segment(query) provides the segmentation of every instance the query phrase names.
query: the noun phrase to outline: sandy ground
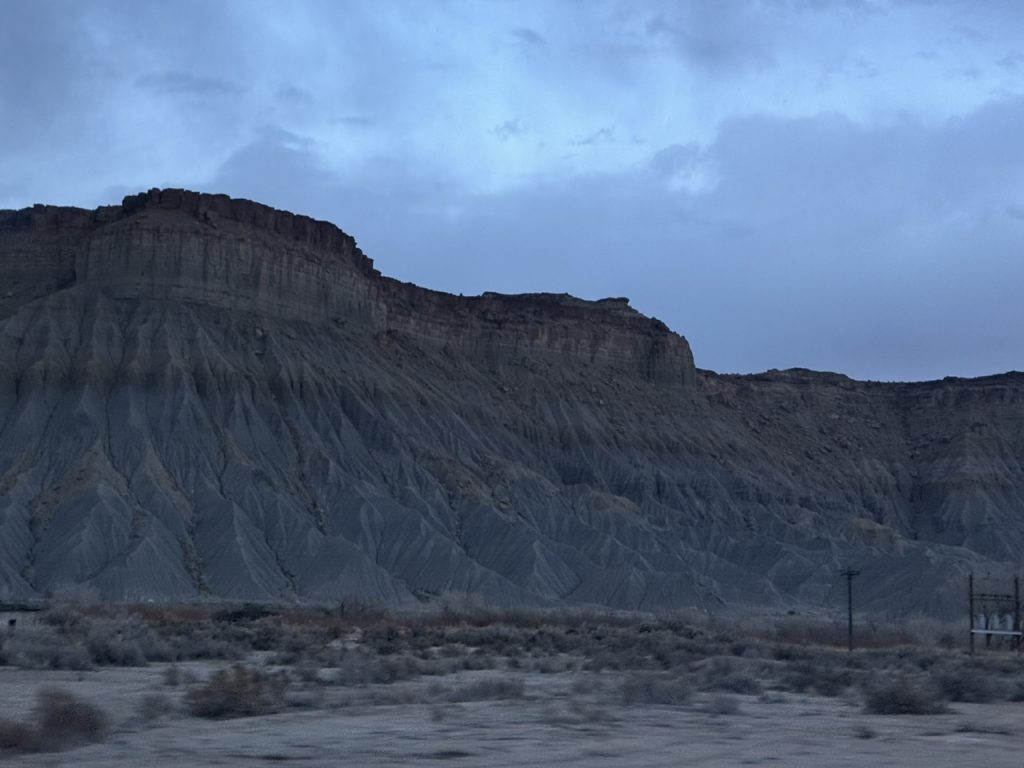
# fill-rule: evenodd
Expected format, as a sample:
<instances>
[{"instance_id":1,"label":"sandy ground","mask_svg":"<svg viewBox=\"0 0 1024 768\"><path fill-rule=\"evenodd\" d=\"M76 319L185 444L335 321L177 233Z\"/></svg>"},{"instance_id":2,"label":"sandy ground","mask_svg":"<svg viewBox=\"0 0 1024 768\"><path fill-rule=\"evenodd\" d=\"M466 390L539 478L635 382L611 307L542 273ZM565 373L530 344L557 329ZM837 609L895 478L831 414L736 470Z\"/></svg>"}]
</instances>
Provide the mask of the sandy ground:
<instances>
[{"instance_id":1,"label":"sandy ground","mask_svg":"<svg viewBox=\"0 0 1024 768\"><path fill-rule=\"evenodd\" d=\"M181 689L164 685L162 664L138 669L107 669L84 673L0 669L0 689L5 717L28 717L40 685L58 685L105 708L113 725L105 742L63 752L7 757L6 764L33 766L230 766L292 764L307 766L392 766L448 764L474 766L740 766L744 765L811 766L897 766L937 768L941 766L1024 767L1024 704L955 704L949 714L929 716L875 716L863 714L855 697L833 698L787 694L727 697L739 708L731 714L713 714L722 704L721 694L697 694L683 706L623 706L613 694L615 678L581 681L583 674L528 675L523 699L451 703L436 688L475 680L492 673L470 672L438 679L356 689L329 687L293 697L293 707L282 714L222 721L199 720L180 713ZM167 694L172 710L149 724L139 714L142 697L153 692ZM429 699L434 690L437 701L402 704L372 703L404 697ZM193 671L203 677L211 668L192 664Z\"/></svg>"}]
</instances>

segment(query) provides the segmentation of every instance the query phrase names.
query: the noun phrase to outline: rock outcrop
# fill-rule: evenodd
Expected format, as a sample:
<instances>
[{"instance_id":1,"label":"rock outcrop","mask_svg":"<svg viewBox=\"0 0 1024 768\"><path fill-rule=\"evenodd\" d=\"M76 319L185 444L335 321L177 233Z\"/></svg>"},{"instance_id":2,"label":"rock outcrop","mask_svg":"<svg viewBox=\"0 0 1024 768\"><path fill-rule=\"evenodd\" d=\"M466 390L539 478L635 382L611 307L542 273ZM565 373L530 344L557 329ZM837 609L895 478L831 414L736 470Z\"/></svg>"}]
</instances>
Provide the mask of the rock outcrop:
<instances>
[{"instance_id":1,"label":"rock outcrop","mask_svg":"<svg viewBox=\"0 0 1024 768\"><path fill-rule=\"evenodd\" d=\"M496 604L593 604L639 609L747 604L826 607L840 601L839 566L860 566L863 604L880 610L957 613L963 573L1013 566L1024 543L1024 375L908 384L867 383L802 370L729 377L695 369L687 341L618 298L593 302L554 294L453 296L382 277L352 238L330 224L217 195L156 189L95 211L41 206L0 213L0 595L23 598L83 582L118 600L297 600L403 604L464 592Z\"/></svg>"}]
</instances>

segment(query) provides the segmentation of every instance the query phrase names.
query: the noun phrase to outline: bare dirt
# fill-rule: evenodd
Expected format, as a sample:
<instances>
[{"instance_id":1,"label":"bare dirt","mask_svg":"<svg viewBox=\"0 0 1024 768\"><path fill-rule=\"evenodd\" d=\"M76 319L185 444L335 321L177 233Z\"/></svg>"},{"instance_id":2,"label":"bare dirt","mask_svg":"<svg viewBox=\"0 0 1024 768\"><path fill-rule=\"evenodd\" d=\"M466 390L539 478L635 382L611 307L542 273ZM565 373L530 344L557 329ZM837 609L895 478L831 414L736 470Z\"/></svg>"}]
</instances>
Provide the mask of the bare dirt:
<instances>
[{"instance_id":1,"label":"bare dirt","mask_svg":"<svg viewBox=\"0 0 1024 768\"><path fill-rule=\"evenodd\" d=\"M444 678L443 683L425 681L344 690L311 688L293 694L285 713L212 722L192 717L183 710L183 688L166 685L163 664L142 668L112 668L89 672L0 670L5 717L29 719L37 689L54 684L104 708L112 726L103 742L63 752L7 756L8 764L29 766L188 765L227 765L378 766L455 764L481 766L725 766L748 765L813 766L1021 766L1024 703L954 704L947 715L885 716L863 714L859 698L773 693L760 696L702 693L677 706L626 706L616 692L615 675L579 673L518 676L525 684L521 699L453 702L452 688L497 677L495 672L464 672ZM151 722L141 716L145 696L166 695L166 710ZM198 663L180 666L183 674L203 678L219 665Z\"/></svg>"}]
</instances>

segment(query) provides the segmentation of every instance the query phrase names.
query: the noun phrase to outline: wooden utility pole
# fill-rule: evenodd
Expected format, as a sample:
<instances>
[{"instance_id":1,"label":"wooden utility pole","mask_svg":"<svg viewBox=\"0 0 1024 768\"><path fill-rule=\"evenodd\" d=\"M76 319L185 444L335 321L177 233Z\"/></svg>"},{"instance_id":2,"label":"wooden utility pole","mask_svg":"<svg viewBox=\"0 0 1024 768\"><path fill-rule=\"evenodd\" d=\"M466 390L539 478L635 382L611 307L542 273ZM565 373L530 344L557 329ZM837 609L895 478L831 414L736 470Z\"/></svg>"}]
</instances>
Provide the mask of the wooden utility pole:
<instances>
[{"instance_id":1,"label":"wooden utility pole","mask_svg":"<svg viewBox=\"0 0 1024 768\"><path fill-rule=\"evenodd\" d=\"M969 575L969 618L969 650L971 655L975 653L974 610L974 606L973 571Z\"/></svg>"},{"instance_id":2,"label":"wooden utility pole","mask_svg":"<svg viewBox=\"0 0 1024 768\"><path fill-rule=\"evenodd\" d=\"M853 624L852 597L853 593L852 588L852 583L855 576L860 575L860 571L850 568L846 568L841 574L847 578L848 616L848 649L851 653L853 649Z\"/></svg>"},{"instance_id":3,"label":"wooden utility pole","mask_svg":"<svg viewBox=\"0 0 1024 768\"><path fill-rule=\"evenodd\" d=\"M1014 634L1012 643L1015 650L1020 653L1021 645L1021 615L1019 575L1014 575L1014 602L1013 629Z\"/></svg>"}]
</instances>

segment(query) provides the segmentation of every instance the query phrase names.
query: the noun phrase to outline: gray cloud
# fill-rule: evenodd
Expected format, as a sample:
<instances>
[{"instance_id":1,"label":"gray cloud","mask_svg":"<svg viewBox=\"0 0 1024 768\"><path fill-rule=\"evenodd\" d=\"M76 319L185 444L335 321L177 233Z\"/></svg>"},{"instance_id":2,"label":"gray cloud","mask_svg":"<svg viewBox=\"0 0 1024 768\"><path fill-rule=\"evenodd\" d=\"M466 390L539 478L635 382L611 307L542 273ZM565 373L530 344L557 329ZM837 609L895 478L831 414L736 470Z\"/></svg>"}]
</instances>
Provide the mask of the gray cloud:
<instances>
[{"instance_id":1,"label":"gray cloud","mask_svg":"<svg viewBox=\"0 0 1024 768\"><path fill-rule=\"evenodd\" d=\"M647 32L654 37L669 40L687 61L699 67L713 72L748 67L759 69L772 66L775 60L772 50L773 43L771 29L765 22L757 5L745 3L707 3L675 4L648 20Z\"/></svg>"},{"instance_id":2,"label":"gray cloud","mask_svg":"<svg viewBox=\"0 0 1024 768\"><path fill-rule=\"evenodd\" d=\"M601 143L610 142L614 140L614 131L606 126L571 142L572 146L589 146Z\"/></svg>"},{"instance_id":3,"label":"gray cloud","mask_svg":"<svg viewBox=\"0 0 1024 768\"><path fill-rule=\"evenodd\" d=\"M387 274L449 291L563 290L591 297L625 294L690 338L702 366L732 371L803 365L877 378L916 378L1020 368L1024 321L1014 289L1024 279L1018 245L1024 206L1020 188L1023 127L1015 3L774 2L494 2L487 5L337 3L315 0L287 8L246 3L71 3L40 0L10 5L0 29L0 205L20 206L39 201L95 205L150 186L179 185L238 195L334 221L355 235ZM968 26L983 34L964 37L956 28Z\"/></svg>"},{"instance_id":4,"label":"gray cloud","mask_svg":"<svg viewBox=\"0 0 1024 768\"><path fill-rule=\"evenodd\" d=\"M932 126L910 121L869 129L834 114L796 120L756 117L731 121L708 152L682 145L656 152L648 168L621 174L581 176L485 196L466 196L456 187L382 160L362 169L359 177L376 183L340 182L312 152L269 136L231 158L213 186L256 194L274 204L296 207L335 221L354 234L386 273L452 292L563 290L593 298L622 294L689 337L701 366L730 371L801 365L842 371L864 378L935 378L950 374L983 374L1020 366L1019 350L1024 347L1024 309L1016 290L1024 281L1016 208L1006 202L1016 190L1017 169L1005 162L1006 152L1024 152L1024 99L991 106L967 119ZM714 162L720 178L713 191L697 194L666 188L666 177L692 169L697 162Z\"/></svg>"},{"instance_id":5,"label":"gray cloud","mask_svg":"<svg viewBox=\"0 0 1024 768\"><path fill-rule=\"evenodd\" d=\"M91 87L98 79L100 68L90 55L91 41L79 33L83 8L78 4L67 5L64 13L56 13L44 3L21 3L4 7L4 21L0 26L0 105L3 117L0 121L0 138L5 160L9 153L23 152L38 146L61 141L73 132L89 128L87 121L91 116L89 99L102 100L102 94Z\"/></svg>"},{"instance_id":6,"label":"gray cloud","mask_svg":"<svg viewBox=\"0 0 1024 768\"><path fill-rule=\"evenodd\" d=\"M173 95L222 96L234 94L242 91L239 86L217 78L198 76L190 73L178 71L169 71L147 74L140 77L134 82L136 86L142 88Z\"/></svg>"},{"instance_id":7,"label":"gray cloud","mask_svg":"<svg viewBox=\"0 0 1024 768\"><path fill-rule=\"evenodd\" d=\"M548 44L546 39L539 33L535 30L524 27L520 27L512 30L511 34L516 41L522 44L529 46L542 47Z\"/></svg>"},{"instance_id":8,"label":"gray cloud","mask_svg":"<svg viewBox=\"0 0 1024 768\"><path fill-rule=\"evenodd\" d=\"M507 141L521 136L525 133L525 129L519 117L501 122L492 129L492 133L502 141Z\"/></svg>"},{"instance_id":9,"label":"gray cloud","mask_svg":"<svg viewBox=\"0 0 1024 768\"><path fill-rule=\"evenodd\" d=\"M705 153L698 145L691 143L689 144L672 144L657 151L650 160L650 167L659 175L667 179L682 174L689 174L695 171L699 166Z\"/></svg>"},{"instance_id":10,"label":"gray cloud","mask_svg":"<svg viewBox=\"0 0 1024 768\"><path fill-rule=\"evenodd\" d=\"M997 62L1000 66L1010 70L1015 71L1024 65L1024 53L1017 51L1013 51L1000 58Z\"/></svg>"},{"instance_id":11,"label":"gray cloud","mask_svg":"<svg viewBox=\"0 0 1024 768\"><path fill-rule=\"evenodd\" d=\"M340 117L332 119L331 124L338 125L354 128L371 128L378 122L372 117L368 115L345 115Z\"/></svg>"},{"instance_id":12,"label":"gray cloud","mask_svg":"<svg viewBox=\"0 0 1024 768\"><path fill-rule=\"evenodd\" d=\"M313 97L311 93L305 89L294 85L287 85L279 88L275 94L277 99L289 105L294 106L308 107L314 102Z\"/></svg>"}]
</instances>

